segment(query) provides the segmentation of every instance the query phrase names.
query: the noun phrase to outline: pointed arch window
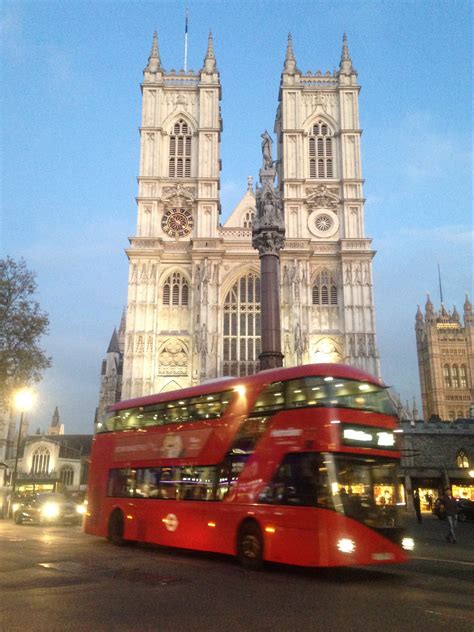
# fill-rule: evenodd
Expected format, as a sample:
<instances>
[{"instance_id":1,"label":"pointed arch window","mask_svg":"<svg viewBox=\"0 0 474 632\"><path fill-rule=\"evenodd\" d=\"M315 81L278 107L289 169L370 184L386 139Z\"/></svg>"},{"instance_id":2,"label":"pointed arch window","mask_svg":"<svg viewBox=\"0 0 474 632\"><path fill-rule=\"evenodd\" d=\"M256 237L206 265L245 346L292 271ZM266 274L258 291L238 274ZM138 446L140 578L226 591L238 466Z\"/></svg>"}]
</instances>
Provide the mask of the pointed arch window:
<instances>
[{"instance_id":1,"label":"pointed arch window","mask_svg":"<svg viewBox=\"0 0 474 632\"><path fill-rule=\"evenodd\" d=\"M464 449L462 449L457 453L456 460L456 464L458 468L463 469L469 469L470 465L468 456Z\"/></svg>"},{"instance_id":2,"label":"pointed arch window","mask_svg":"<svg viewBox=\"0 0 474 632\"><path fill-rule=\"evenodd\" d=\"M334 177L333 160L333 132L327 124L320 120L313 125L310 131L309 140L309 172L310 178L315 178L322 179Z\"/></svg>"},{"instance_id":3,"label":"pointed arch window","mask_svg":"<svg viewBox=\"0 0 474 632\"><path fill-rule=\"evenodd\" d=\"M451 378L449 366L450 365L446 364L443 367L444 384L445 388L450 388L451 386Z\"/></svg>"},{"instance_id":4,"label":"pointed arch window","mask_svg":"<svg viewBox=\"0 0 474 632\"><path fill-rule=\"evenodd\" d=\"M187 178L191 177L191 162L192 134L189 126L182 118L175 123L169 140L169 172L168 174L170 178Z\"/></svg>"},{"instance_id":5,"label":"pointed arch window","mask_svg":"<svg viewBox=\"0 0 474 632\"><path fill-rule=\"evenodd\" d=\"M60 471L60 479L62 483L66 486L70 486L73 485L74 473L74 469L70 466L63 466Z\"/></svg>"},{"instance_id":6,"label":"pointed arch window","mask_svg":"<svg viewBox=\"0 0 474 632\"><path fill-rule=\"evenodd\" d=\"M188 306L189 296L189 286L186 278L178 272L174 272L164 281L162 294L163 305L184 306Z\"/></svg>"},{"instance_id":7,"label":"pointed arch window","mask_svg":"<svg viewBox=\"0 0 474 632\"><path fill-rule=\"evenodd\" d=\"M33 453L32 466L32 473L37 474L44 474L49 473L50 459L51 457L49 449L43 446L35 449Z\"/></svg>"},{"instance_id":8,"label":"pointed arch window","mask_svg":"<svg viewBox=\"0 0 474 632\"><path fill-rule=\"evenodd\" d=\"M452 384L453 388L459 388L459 381L458 366L454 364L451 368L451 370Z\"/></svg>"},{"instance_id":9,"label":"pointed arch window","mask_svg":"<svg viewBox=\"0 0 474 632\"><path fill-rule=\"evenodd\" d=\"M260 279L255 273L250 273L238 279L226 296L224 302L223 327L223 374L241 376L254 374L258 369L258 359L261 349L260 329L261 325L260 318Z\"/></svg>"},{"instance_id":10,"label":"pointed arch window","mask_svg":"<svg viewBox=\"0 0 474 632\"><path fill-rule=\"evenodd\" d=\"M335 306L338 305L338 291L336 283L329 271L324 269L316 277L312 289L312 305L331 305Z\"/></svg>"},{"instance_id":11,"label":"pointed arch window","mask_svg":"<svg viewBox=\"0 0 474 632\"><path fill-rule=\"evenodd\" d=\"M467 388L467 378L466 365L460 365L459 370L460 387L463 388Z\"/></svg>"}]
</instances>

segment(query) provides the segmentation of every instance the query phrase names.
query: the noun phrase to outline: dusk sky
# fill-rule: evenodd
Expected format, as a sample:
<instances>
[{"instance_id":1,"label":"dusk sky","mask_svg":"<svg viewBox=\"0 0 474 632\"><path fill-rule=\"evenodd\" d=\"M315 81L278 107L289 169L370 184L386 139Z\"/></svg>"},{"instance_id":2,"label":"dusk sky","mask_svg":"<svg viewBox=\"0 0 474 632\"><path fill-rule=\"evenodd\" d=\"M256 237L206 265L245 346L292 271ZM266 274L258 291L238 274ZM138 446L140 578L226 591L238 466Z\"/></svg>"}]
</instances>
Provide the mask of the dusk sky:
<instances>
[{"instance_id":1,"label":"dusk sky","mask_svg":"<svg viewBox=\"0 0 474 632\"><path fill-rule=\"evenodd\" d=\"M350 53L362 88L360 99L366 235L373 238L375 307L383 379L406 401L416 397L421 412L414 326L417 303L424 307L427 291L439 309L438 263L441 269L444 304L461 312L466 291L472 297L472 3L468 1L241 1L160 1L4 0L2 11L2 113L1 256L23 257L37 275L39 304L50 316L50 333L42 342L53 364L36 387L37 403L30 415L30 432L47 429L56 404L67 433L91 433L98 399L101 361L127 300L127 238L135 234L141 98L139 86L151 47L153 31L158 31L161 60L166 70L183 68L185 6L189 7L188 69L202 68L209 29L213 32L215 54L223 88L222 111L223 116L221 194L224 222L246 190L248 174L256 181L261 161L260 135L266 128L272 134L288 32L292 33L297 66L303 71L332 70L339 65L343 32L347 32Z\"/></svg>"}]
</instances>

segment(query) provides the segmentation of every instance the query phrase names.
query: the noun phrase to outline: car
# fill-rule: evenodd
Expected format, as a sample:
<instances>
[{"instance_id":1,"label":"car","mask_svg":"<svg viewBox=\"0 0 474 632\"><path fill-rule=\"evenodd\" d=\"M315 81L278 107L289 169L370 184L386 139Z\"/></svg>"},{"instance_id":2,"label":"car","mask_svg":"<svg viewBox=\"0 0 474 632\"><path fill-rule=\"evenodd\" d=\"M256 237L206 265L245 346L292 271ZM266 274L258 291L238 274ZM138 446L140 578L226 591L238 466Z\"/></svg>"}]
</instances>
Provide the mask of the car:
<instances>
[{"instance_id":1,"label":"car","mask_svg":"<svg viewBox=\"0 0 474 632\"><path fill-rule=\"evenodd\" d=\"M25 499L19 503L15 505L13 515L14 520L16 524L20 525L24 523L49 524L80 524L82 521L82 515L84 512L84 505L76 503L72 500L63 495L55 493L41 493Z\"/></svg>"},{"instance_id":2,"label":"car","mask_svg":"<svg viewBox=\"0 0 474 632\"><path fill-rule=\"evenodd\" d=\"M458 502L459 511L458 514L458 520L461 521L474 520L474 501L467 499L459 499Z\"/></svg>"},{"instance_id":3,"label":"car","mask_svg":"<svg viewBox=\"0 0 474 632\"><path fill-rule=\"evenodd\" d=\"M474 501L467 499L457 499L458 511L458 520L461 521L474 520ZM445 513L444 507L441 502L441 498L437 498L433 506L432 513L440 519L444 520L446 518Z\"/></svg>"}]
</instances>

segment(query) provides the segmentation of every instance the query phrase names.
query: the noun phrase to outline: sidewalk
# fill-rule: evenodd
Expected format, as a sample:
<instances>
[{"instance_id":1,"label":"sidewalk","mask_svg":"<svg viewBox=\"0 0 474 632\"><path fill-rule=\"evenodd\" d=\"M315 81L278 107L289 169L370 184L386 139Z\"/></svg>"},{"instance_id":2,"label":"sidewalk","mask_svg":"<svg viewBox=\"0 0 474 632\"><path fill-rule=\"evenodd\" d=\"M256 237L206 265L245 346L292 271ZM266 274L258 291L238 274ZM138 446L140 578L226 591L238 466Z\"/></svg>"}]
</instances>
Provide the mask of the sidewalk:
<instances>
[{"instance_id":1,"label":"sidewalk","mask_svg":"<svg viewBox=\"0 0 474 632\"><path fill-rule=\"evenodd\" d=\"M431 558L449 559L474 563L474 521L462 522L458 522L456 530L457 540L457 544L450 544L445 539L448 532L448 525L446 520L441 520L437 517L431 514L422 514L422 523L418 524L415 515L406 514L405 520L406 524L407 534L414 538L415 542L415 549L412 555L413 558L428 556Z\"/></svg>"}]
</instances>

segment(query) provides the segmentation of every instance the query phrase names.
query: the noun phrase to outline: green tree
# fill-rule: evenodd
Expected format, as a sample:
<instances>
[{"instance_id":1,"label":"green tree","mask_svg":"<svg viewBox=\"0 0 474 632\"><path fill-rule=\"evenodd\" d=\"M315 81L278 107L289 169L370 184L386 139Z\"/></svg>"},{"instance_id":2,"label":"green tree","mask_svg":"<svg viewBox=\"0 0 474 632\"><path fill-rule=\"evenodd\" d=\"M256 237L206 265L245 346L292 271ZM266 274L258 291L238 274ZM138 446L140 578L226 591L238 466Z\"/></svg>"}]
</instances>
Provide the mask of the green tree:
<instances>
[{"instance_id":1,"label":"green tree","mask_svg":"<svg viewBox=\"0 0 474 632\"><path fill-rule=\"evenodd\" d=\"M5 403L12 389L41 380L42 372L51 365L51 361L39 344L41 337L47 333L49 325L49 318L47 313L43 312L35 298L36 287L35 274L28 269L23 259L16 261L8 256L0 261L0 403Z\"/></svg>"}]
</instances>

